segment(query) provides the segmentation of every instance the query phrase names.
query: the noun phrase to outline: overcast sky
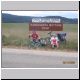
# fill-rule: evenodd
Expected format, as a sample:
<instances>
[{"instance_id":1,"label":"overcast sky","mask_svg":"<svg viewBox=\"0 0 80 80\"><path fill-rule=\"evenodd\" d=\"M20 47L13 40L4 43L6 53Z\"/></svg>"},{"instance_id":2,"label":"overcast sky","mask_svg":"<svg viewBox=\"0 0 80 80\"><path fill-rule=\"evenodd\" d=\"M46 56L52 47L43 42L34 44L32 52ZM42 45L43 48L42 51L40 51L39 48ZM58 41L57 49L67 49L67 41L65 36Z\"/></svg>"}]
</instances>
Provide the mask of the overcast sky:
<instances>
[{"instance_id":1,"label":"overcast sky","mask_svg":"<svg viewBox=\"0 0 80 80\"><path fill-rule=\"evenodd\" d=\"M15 15L26 16L42 16L40 17L47 16L60 16L70 18L78 18L78 12L76 11L2 11L2 13L6 13Z\"/></svg>"}]
</instances>

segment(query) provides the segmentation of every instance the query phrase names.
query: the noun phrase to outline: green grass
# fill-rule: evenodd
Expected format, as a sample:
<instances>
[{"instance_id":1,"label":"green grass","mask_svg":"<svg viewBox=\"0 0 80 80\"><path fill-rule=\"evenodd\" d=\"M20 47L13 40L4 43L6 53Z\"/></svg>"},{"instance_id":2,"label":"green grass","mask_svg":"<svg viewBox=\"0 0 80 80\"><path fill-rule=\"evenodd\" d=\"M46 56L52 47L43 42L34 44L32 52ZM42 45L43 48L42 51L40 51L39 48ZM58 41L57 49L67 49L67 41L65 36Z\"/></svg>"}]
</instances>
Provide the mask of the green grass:
<instances>
[{"instance_id":1,"label":"green grass","mask_svg":"<svg viewBox=\"0 0 80 80\"><path fill-rule=\"evenodd\" d=\"M2 44L5 46L9 45L20 46L28 46L29 44L28 33L29 35L29 27L28 23L2 23L2 36L3 34L2 40ZM63 27L64 25L63 31L59 31L62 32L66 32L67 34L67 43L65 46L64 44L60 45L60 48L58 49L68 49L77 50L78 46L78 25L76 24L64 24ZM47 37L48 35L46 34L50 31L38 31L38 33L40 36L41 37ZM56 31L53 31L54 34Z\"/></svg>"},{"instance_id":2,"label":"green grass","mask_svg":"<svg viewBox=\"0 0 80 80\"><path fill-rule=\"evenodd\" d=\"M2 23L2 34L6 35L7 36L15 36L21 38L27 38L28 31L29 29L28 30L29 27L27 23Z\"/></svg>"},{"instance_id":3,"label":"green grass","mask_svg":"<svg viewBox=\"0 0 80 80\"><path fill-rule=\"evenodd\" d=\"M64 25L63 29L64 31L69 32L77 32L78 30L78 25L76 24L64 24L63 27Z\"/></svg>"}]
</instances>

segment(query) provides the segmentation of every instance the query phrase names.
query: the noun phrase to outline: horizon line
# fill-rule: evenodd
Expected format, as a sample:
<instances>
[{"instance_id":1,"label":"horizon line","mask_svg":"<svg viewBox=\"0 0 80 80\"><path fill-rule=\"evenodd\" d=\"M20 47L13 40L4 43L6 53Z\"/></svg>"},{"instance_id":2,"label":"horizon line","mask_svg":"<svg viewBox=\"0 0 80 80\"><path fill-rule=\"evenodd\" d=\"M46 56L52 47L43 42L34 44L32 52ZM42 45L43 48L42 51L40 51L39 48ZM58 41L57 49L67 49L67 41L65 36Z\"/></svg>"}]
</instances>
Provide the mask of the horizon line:
<instances>
[{"instance_id":1,"label":"horizon line","mask_svg":"<svg viewBox=\"0 0 80 80\"><path fill-rule=\"evenodd\" d=\"M7 13L1 13L3 14L7 14L17 16L28 16L26 15L20 15ZM29 15L29 17L46 17L50 15L44 16L34 16L30 15L32 16ZM60 16L60 14L59 17L60 17L68 18L70 17L68 17ZM75 18L70 18L71 19L79 19L77 17ZM58 15L54 15L55 16L58 16ZM51 15L51 16L53 16L53 15Z\"/></svg>"}]
</instances>

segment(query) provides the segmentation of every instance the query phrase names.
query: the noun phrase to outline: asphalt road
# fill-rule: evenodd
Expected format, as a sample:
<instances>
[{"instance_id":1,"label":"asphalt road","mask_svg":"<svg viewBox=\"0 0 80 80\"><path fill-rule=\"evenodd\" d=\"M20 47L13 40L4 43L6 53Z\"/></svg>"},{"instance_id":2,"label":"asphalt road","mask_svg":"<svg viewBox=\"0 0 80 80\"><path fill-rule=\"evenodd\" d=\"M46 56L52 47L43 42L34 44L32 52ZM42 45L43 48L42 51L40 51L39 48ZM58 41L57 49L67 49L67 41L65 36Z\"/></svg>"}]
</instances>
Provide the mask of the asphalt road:
<instances>
[{"instance_id":1,"label":"asphalt road","mask_svg":"<svg viewBox=\"0 0 80 80\"><path fill-rule=\"evenodd\" d=\"M2 60L1 64L2 68L77 68L78 66L78 53L76 52L67 52L53 51L48 51L34 50L17 49L6 48L2 48L2 51L1 60L2 58L1 62Z\"/></svg>"}]
</instances>

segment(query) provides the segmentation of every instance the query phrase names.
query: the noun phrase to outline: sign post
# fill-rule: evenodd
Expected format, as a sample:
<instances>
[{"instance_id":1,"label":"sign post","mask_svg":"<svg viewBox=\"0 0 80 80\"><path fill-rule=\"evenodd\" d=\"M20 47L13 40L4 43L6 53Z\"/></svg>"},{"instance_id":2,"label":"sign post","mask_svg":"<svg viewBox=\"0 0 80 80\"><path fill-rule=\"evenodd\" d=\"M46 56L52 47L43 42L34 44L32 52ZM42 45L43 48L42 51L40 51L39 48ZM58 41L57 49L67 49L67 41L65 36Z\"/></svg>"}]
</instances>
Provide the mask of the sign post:
<instances>
[{"instance_id":1,"label":"sign post","mask_svg":"<svg viewBox=\"0 0 80 80\"><path fill-rule=\"evenodd\" d=\"M39 31L62 31L63 29L63 24L62 24L60 19L48 18L33 18L31 23L29 23L29 29L30 31L34 30Z\"/></svg>"}]
</instances>

